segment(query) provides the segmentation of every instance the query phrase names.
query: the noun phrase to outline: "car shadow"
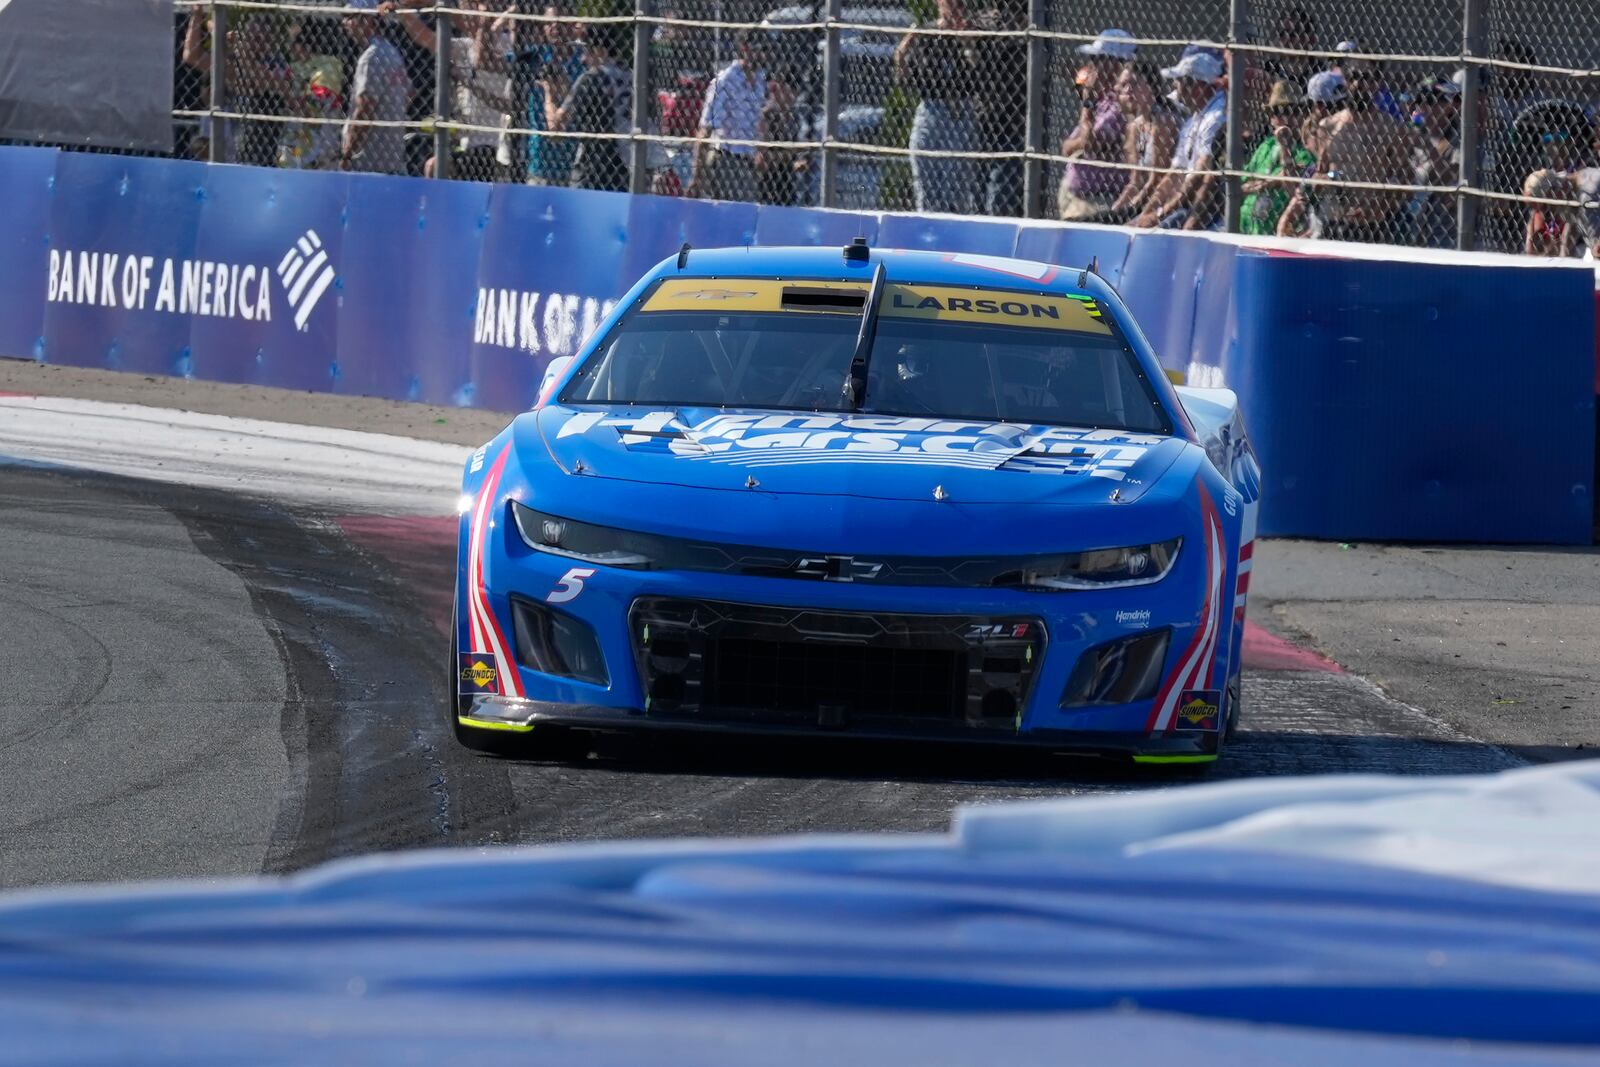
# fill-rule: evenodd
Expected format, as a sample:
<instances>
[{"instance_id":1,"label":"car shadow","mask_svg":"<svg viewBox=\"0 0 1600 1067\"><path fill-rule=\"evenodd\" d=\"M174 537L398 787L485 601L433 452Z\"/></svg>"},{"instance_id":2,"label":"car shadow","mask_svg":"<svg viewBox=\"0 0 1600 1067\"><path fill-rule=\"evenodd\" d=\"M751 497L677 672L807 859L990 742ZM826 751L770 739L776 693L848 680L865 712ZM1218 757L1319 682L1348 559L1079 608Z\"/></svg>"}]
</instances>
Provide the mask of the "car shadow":
<instances>
[{"instance_id":1,"label":"car shadow","mask_svg":"<svg viewBox=\"0 0 1600 1067\"><path fill-rule=\"evenodd\" d=\"M1312 774L1453 774L1486 773L1558 758L1580 758L1584 751L1510 748L1471 741L1254 730L1242 727L1215 764L1141 766L1125 759L996 746L933 742L891 742L836 736L814 738L699 736L647 732L579 736L558 762L596 772L744 778L783 778L922 783L979 783L1001 787L1080 786L1093 789L1136 788L1201 781Z\"/></svg>"}]
</instances>

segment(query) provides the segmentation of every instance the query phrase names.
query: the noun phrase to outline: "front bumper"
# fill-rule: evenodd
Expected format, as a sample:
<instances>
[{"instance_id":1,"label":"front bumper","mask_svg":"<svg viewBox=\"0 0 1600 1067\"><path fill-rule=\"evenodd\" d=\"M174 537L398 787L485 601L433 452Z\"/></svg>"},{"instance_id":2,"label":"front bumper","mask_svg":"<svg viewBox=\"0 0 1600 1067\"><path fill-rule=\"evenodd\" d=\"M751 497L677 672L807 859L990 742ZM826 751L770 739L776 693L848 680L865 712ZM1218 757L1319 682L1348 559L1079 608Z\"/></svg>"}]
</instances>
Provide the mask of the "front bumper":
<instances>
[{"instance_id":1,"label":"front bumper","mask_svg":"<svg viewBox=\"0 0 1600 1067\"><path fill-rule=\"evenodd\" d=\"M925 742L970 745L1023 747L1156 764L1206 763L1217 759L1219 734L1192 732L1153 737L1145 733L1046 729L1007 733L921 724L915 727L853 724L840 730L775 721L703 721L647 715L643 709L510 698L477 696L458 720L463 727L515 733L533 733L539 725L605 732L655 731L716 736L759 736Z\"/></svg>"},{"instance_id":2,"label":"front bumper","mask_svg":"<svg viewBox=\"0 0 1600 1067\"><path fill-rule=\"evenodd\" d=\"M574 560L530 549L513 533L489 539L485 600L511 631L517 604L531 605L585 624L605 665L600 685L528 668L533 658L517 656L518 693L462 691L457 702L461 727L524 732L540 722L598 730L664 729L721 733L908 739L1038 747L1174 762L1202 762L1216 757L1221 721L1153 730L1153 699L1061 706L1075 667L1088 651L1159 632L1167 635L1161 679L1176 678L1189 646L1206 630L1207 570L1204 553L1185 553L1164 581L1140 587L1065 593L1035 593L997 588L876 586L869 581L827 581L574 565ZM813 680L826 673L811 658L775 658L771 678L756 663L771 647L752 648L773 636L761 616L778 617L776 628L803 632L782 638L790 650L809 642L877 644L857 661L844 657L827 668L871 678L902 670L879 704L859 691L842 696ZM688 642L671 651L653 643L661 621L682 620L684 604L713 618L736 613L741 631L717 648ZM1223 610L1206 688L1217 703L1228 678L1233 615ZM683 685L659 678L659 659L695 657L701 665L683 672ZM740 643L747 664L736 678L707 669ZM833 624L846 616L881 624L882 633L867 636ZM953 679L948 689L919 688L923 671ZM794 624L797 616L825 616L825 626ZM962 632L973 627L991 630L981 639ZM714 620L698 629L709 634L721 623ZM466 648L467 630L463 622L457 640ZM1013 627L1029 623L1025 637Z\"/></svg>"}]
</instances>

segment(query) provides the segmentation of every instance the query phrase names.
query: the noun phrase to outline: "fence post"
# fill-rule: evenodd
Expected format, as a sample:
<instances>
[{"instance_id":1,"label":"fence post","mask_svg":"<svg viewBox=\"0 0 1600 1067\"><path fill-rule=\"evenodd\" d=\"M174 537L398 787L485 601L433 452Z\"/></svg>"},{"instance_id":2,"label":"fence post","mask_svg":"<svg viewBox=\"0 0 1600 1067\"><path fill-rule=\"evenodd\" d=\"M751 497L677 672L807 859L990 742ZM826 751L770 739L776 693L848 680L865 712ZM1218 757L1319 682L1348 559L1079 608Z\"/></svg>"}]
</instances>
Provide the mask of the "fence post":
<instances>
[{"instance_id":1,"label":"fence post","mask_svg":"<svg viewBox=\"0 0 1600 1067\"><path fill-rule=\"evenodd\" d=\"M211 7L212 11L210 67L210 94L211 128L208 146L208 161L214 163L226 162L225 153L227 138L226 121L218 117L217 112L225 108L227 10L213 0Z\"/></svg>"},{"instance_id":2,"label":"fence post","mask_svg":"<svg viewBox=\"0 0 1600 1067\"><path fill-rule=\"evenodd\" d=\"M1244 100L1249 59L1237 46L1249 38L1247 0L1230 0L1228 37L1227 66L1228 91L1226 101L1225 150L1225 207L1224 230L1230 233L1238 233L1242 198L1242 182L1238 174L1245 162Z\"/></svg>"},{"instance_id":3,"label":"fence post","mask_svg":"<svg viewBox=\"0 0 1600 1067\"><path fill-rule=\"evenodd\" d=\"M631 119L632 137L629 144L630 158L630 191L636 194L648 192L650 188L648 168L649 158L649 143L640 136L648 131L650 113L650 47L652 35L652 24L645 19L650 13L650 0L634 0L634 20Z\"/></svg>"},{"instance_id":4,"label":"fence post","mask_svg":"<svg viewBox=\"0 0 1600 1067\"><path fill-rule=\"evenodd\" d=\"M447 124L452 116L451 54L453 30L450 18L442 13L435 16L435 93L433 147L434 167L433 176L437 179L448 179L451 175L451 139Z\"/></svg>"},{"instance_id":5,"label":"fence post","mask_svg":"<svg viewBox=\"0 0 1600 1067\"><path fill-rule=\"evenodd\" d=\"M824 41L823 100L822 144L820 155L819 204L824 207L834 207L837 201L838 156L835 144L838 134L841 71L840 34L837 24L841 16L842 0L827 0L825 8L826 27Z\"/></svg>"},{"instance_id":6,"label":"fence post","mask_svg":"<svg viewBox=\"0 0 1600 1067\"><path fill-rule=\"evenodd\" d=\"M1463 191L1457 195L1457 249L1470 250L1477 248L1479 201L1466 190L1479 188L1481 181L1480 155L1481 131L1479 124L1483 68L1470 59L1484 56L1483 39L1483 20L1485 0L1463 0L1462 53L1465 74L1460 110L1461 132L1461 159L1459 181Z\"/></svg>"},{"instance_id":7,"label":"fence post","mask_svg":"<svg viewBox=\"0 0 1600 1067\"><path fill-rule=\"evenodd\" d=\"M1026 218L1043 218L1045 163L1039 156L1045 151L1045 84L1048 62L1045 39L1037 34L1044 29L1047 16L1046 0L1029 0L1026 63L1026 116L1025 147L1029 154L1023 161L1023 213Z\"/></svg>"}]
</instances>

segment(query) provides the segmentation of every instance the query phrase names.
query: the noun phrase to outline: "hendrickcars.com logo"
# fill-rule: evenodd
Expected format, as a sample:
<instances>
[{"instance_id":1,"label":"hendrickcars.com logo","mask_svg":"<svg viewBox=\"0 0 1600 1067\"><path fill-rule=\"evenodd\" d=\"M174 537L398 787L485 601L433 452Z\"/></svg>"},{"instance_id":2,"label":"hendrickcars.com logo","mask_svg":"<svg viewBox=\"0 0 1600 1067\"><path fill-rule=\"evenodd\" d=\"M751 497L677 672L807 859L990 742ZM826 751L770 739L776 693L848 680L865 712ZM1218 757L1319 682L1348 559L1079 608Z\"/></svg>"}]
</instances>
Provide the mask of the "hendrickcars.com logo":
<instances>
[{"instance_id":1,"label":"hendrickcars.com logo","mask_svg":"<svg viewBox=\"0 0 1600 1067\"><path fill-rule=\"evenodd\" d=\"M309 230L294 240L275 268L268 265L141 255L132 253L60 249L50 249L47 294L48 302L113 309L207 316L255 322L271 322L274 316L272 279L275 274L297 330L306 331L311 315L337 276L316 230Z\"/></svg>"}]
</instances>

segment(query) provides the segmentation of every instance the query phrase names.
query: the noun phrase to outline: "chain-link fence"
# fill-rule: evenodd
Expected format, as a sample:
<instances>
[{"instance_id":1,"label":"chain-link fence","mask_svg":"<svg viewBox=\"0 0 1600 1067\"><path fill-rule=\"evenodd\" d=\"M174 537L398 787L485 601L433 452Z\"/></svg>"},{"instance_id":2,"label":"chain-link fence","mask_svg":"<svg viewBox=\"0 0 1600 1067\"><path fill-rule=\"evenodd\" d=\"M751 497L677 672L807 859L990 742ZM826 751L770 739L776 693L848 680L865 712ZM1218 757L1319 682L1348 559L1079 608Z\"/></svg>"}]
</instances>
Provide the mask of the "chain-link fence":
<instances>
[{"instance_id":1,"label":"chain-link fence","mask_svg":"<svg viewBox=\"0 0 1600 1067\"><path fill-rule=\"evenodd\" d=\"M1594 121L1600 94L1600 18L1572 0L1401 0L1385 5L1326 0L807 0L781 7L783 0L284 0L178 0L174 96L178 155L265 166L358 170L802 205L1026 217L1565 256L1591 254L1600 238L1600 182Z\"/></svg>"}]
</instances>

